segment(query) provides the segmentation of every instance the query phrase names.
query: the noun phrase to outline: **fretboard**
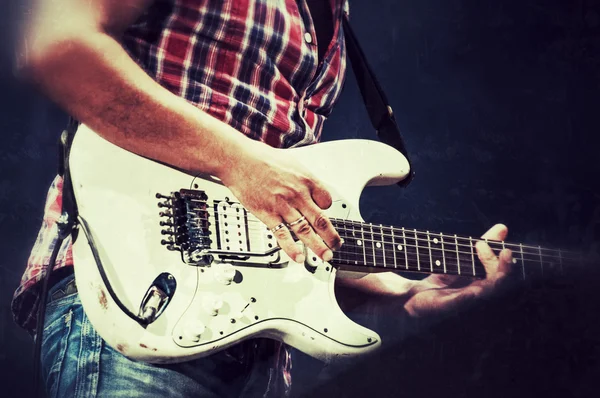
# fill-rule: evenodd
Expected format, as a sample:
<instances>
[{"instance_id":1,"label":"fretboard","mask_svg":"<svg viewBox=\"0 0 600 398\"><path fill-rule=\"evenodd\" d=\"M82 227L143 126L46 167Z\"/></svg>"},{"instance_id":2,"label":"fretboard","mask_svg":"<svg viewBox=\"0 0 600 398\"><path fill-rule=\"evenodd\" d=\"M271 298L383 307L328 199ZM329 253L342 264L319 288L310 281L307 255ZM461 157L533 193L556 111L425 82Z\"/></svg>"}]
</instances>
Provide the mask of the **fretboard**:
<instances>
[{"instance_id":1,"label":"fretboard","mask_svg":"<svg viewBox=\"0 0 600 398\"><path fill-rule=\"evenodd\" d=\"M564 267L583 263L583 259L579 253L555 249L454 235L388 226L332 218L332 223L344 241L342 248L335 253L331 263L335 265L362 267L367 271L385 269L403 271L458 275L485 278L485 269L478 259L475 246L478 241L486 241L497 255L505 247L512 251L513 265L518 273L525 279L547 273L562 273Z\"/></svg>"}]
</instances>

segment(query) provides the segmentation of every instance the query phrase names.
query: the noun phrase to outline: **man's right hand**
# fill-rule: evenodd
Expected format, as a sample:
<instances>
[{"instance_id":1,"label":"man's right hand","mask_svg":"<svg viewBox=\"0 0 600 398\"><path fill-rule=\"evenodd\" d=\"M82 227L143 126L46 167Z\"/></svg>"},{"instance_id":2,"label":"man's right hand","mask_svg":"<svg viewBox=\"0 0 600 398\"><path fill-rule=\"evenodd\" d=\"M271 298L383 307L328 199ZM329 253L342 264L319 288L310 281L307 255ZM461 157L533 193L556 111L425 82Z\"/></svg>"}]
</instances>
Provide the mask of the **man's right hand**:
<instances>
[{"instance_id":1,"label":"man's right hand","mask_svg":"<svg viewBox=\"0 0 600 398\"><path fill-rule=\"evenodd\" d=\"M299 246L295 244L290 231L311 250L325 261L330 261L333 255L332 250L336 250L341 246L342 240L329 219L323 211L331 206L332 199L325 187L302 165L296 162L282 150L270 147L262 143L257 142L239 155L239 161L219 177L245 207L272 231L282 249L296 262L304 262L304 255Z\"/></svg>"}]
</instances>

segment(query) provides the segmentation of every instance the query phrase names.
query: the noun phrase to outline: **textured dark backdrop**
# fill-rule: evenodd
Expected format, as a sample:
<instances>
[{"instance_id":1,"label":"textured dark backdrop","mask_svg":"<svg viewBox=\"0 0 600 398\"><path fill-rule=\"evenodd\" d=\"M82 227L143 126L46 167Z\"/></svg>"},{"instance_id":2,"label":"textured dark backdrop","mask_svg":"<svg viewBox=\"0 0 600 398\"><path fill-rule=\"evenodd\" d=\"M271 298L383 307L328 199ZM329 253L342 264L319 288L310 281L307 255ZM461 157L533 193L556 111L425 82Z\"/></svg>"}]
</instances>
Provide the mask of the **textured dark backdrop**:
<instances>
[{"instance_id":1,"label":"textured dark backdrop","mask_svg":"<svg viewBox=\"0 0 600 398\"><path fill-rule=\"evenodd\" d=\"M368 189L362 200L363 214L368 221L392 223L407 227L473 235L479 234L496 222L504 222L511 228L510 240L596 252L600 223L600 164L596 158L600 107L600 3L592 0L478 0L376 0L350 3L354 26L390 98L414 159L417 178L407 190L394 187ZM343 395L490 397L519 396L591 396L598 372L599 340L596 274L589 269L548 285L547 289L520 287L434 326L421 328L417 334L399 343L387 343L387 350L314 389L319 364L299 354L295 368L302 393ZM58 110L14 79L10 66L15 22L23 13L23 4L10 8L5 0L0 7L0 85L0 220L2 251L0 258L0 387L3 396L29 396L31 340L12 323L9 306L41 219L44 195L55 169L55 143L65 120ZM353 80L349 75L343 98L326 126L326 138L373 137Z\"/></svg>"}]
</instances>

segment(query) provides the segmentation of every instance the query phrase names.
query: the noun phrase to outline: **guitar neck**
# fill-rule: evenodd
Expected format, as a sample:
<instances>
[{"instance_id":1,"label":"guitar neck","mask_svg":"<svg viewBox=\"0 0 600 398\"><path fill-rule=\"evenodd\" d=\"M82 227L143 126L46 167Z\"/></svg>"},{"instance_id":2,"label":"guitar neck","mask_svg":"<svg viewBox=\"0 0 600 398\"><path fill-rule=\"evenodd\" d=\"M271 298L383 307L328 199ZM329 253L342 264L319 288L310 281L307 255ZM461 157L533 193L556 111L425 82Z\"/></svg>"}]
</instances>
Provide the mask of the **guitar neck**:
<instances>
[{"instance_id":1,"label":"guitar neck","mask_svg":"<svg viewBox=\"0 0 600 398\"><path fill-rule=\"evenodd\" d=\"M478 241L486 241L496 254L506 247L513 252L513 263L524 279L535 276L542 276L546 273L562 273L563 268L583 263L582 254L556 249L551 249L528 245L423 231L332 218L332 223L344 240L342 248L335 253L331 263L335 265L359 267L366 271L379 271L384 269L414 272L456 275L483 278L486 273L484 267L478 260L475 246Z\"/></svg>"}]
</instances>

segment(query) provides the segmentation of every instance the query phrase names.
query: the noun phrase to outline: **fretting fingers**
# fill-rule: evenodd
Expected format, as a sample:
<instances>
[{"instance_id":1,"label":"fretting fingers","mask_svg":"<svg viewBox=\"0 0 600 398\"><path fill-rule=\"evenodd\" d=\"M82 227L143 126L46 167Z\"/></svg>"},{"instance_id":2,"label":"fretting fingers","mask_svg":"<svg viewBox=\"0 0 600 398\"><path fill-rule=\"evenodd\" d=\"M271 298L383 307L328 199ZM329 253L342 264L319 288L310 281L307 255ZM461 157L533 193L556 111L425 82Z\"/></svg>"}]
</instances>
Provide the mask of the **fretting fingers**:
<instances>
[{"instance_id":1,"label":"fretting fingers","mask_svg":"<svg viewBox=\"0 0 600 398\"><path fill-rule=\"evenodd\" d=\"M313 205L308 205L305 209L303 213L314 230L325 243L327 247L333 250L338 250L342 244L342 240L339 234L333 226L329 218L320 209Z\"/></svg>"},{"instance_id":2,"label":"fretting fingers","mask_svg":"<svg viewBox=\"0 0 600 398\"><path fill-rule=\"evenodd\" d=\"M281 219L271 218L271 220L266 224L270 231L277 240L280 247L288 256L296 262L300 263L304 262L305 258L303 252L296 244L285 222Z\"/></svg>"},{"instance_id":3,"label":"fretting fingers","mask_svg":"<svg viewBox=\"0 0 600 398\"><path fill-rule=\"evenodd\" d=\"M296 236L299 239L310 249L321 258L325 261L329 261L333 256L332 252L320 236L316 233L307 217L301 214L298 210L292 209L284 215L284 219L287 223L288 227Z\"/></svg>"},{"instance_id":4,"label":"fretting fingers","mask_svg":"<svg viewBox=\"0 0 600 398\"><path fill-rule=\"evenodd\" d=\"M491 289L509 273L512 260L512 252L508 249L503 249L497 256L485 241L479 241L476 245L477 254L486 271L487 276L485 280L479 282L485 290ZM496 224L481 237L484 239L502 241L506 238L508 231L507 227L502 224Z\"/></svg>"}]
</instances>

